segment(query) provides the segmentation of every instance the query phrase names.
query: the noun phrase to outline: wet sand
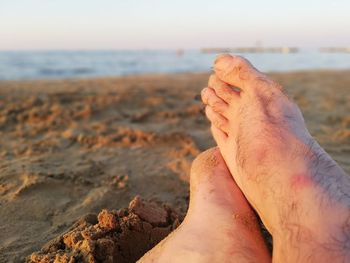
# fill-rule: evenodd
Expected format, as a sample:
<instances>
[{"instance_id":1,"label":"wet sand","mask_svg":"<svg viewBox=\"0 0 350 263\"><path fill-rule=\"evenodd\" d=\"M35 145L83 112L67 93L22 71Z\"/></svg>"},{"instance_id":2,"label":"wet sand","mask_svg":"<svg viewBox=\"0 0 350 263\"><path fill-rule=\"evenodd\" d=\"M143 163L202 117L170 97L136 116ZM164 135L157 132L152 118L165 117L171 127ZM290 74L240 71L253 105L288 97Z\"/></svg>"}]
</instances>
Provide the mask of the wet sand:
<instances>
[{"instance_id":1,"label":"wet sand","mask_svg":"<svg viewBox=\"0 0 350 263\"><path fill-rule=\"evenodd\" d=\"M187 208L188 200L188 181L191 162L198 153L214 145L209 129L209 125L202 113L203 107L197 95L206 84L209 74L179 74L81 80L0 82L0 228L0 262L23 262L24 258L43 248L42 252L31 255L32 262L52 262L56 256L63 262L64 257L74 256L87 259L109 256L108 260L119 257L117 262L132 262L178 225ZM350 71L301 72L270 74L273 78L282 83L288 92L301 107L311 133L319 142L349 174L350 167ZM136 232L146 240L150 240L152 231L161 232L153 237L152 241L137 243ZM134 209L135 203L145 205L147 211ZM128 204L137 195L150 202L138 200ZM105 225L104 215L115 223ZM88 231L97 234L97 239L89 238ZM101 256L101 248L109 253ZM138 252L131 256L132 247ZM156 216L151 216L153 209L157 211ZM115 231L115 236L111 236L109 231ZM91 246L87 240L95 240ZM127 243L125 253L122 244Z\"/></svg>"}]
</instances>

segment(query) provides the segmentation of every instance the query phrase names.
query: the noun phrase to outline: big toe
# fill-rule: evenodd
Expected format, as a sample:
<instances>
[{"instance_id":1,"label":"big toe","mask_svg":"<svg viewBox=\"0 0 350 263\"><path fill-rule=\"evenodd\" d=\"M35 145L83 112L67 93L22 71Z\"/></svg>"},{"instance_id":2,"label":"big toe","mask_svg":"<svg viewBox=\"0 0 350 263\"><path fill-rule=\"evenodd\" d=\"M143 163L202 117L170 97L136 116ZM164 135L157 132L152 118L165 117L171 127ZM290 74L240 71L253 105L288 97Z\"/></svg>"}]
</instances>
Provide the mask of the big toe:
<instances>
[{"instance_id":1,"label":"big toe","mask_svg":"<svg viewBox=\"0 0 350 263\"><path fill-rule=\"evenodd\" d=\"M254 91L258 89L270 88L277 85L265 75L258 71L249 61L244 58L240 56L231 55L227 54L224 54L217 57L214 63L214 71L218 78L222 80L222 81L239 88L244 92Z\"/></svg>"},{"instance_id":2,"label":"big toe","mask_svg":"<svg viewBox=\"0 0 350 263\"><path fill-rule=\"evenodd\" d=\"M214 210L219 213L229 214L232 218L232 214L252 213L252 211L246 199L236 184L225 163L218 148L216 147L208 150L200 154L193 162L191 170L190 185L191 196L190 199L190 210L205 211Z\"/></svg>"}]
</instances>

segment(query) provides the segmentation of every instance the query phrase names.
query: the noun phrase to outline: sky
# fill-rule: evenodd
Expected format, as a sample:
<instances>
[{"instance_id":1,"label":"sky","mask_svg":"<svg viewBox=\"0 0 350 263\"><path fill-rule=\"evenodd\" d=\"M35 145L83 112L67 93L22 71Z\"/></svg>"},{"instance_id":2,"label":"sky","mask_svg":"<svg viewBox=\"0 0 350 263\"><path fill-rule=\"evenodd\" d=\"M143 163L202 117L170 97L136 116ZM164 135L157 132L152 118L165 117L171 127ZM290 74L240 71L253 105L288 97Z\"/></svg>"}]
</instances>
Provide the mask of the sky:
<instances>
[{"instance_id":1,"label":"sky","mask_svg":"<svg viewBox=\"0 0 350 263\"><path fill-rule=\"evenodd\" d=\"M0 0L0 50L54 50L117 49L163 49L221 47L253 46L258 43L264 46L288 46L309 47L350 46L350 0L246 0L242 1L230 0L113 0Z\"/></svg>"}]
</instances>

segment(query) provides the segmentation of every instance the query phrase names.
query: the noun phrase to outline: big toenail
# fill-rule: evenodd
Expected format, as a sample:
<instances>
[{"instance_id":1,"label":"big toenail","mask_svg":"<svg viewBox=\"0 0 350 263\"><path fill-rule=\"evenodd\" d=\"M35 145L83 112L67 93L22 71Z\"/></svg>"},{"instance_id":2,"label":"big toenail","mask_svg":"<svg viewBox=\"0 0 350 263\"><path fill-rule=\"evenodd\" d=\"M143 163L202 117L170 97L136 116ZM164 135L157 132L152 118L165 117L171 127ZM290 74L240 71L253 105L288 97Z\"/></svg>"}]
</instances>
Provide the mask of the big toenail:
<instances>
[{"instance_id":1,"label":"big toenail","mask_svg":"<svg viewBox=\"0 0 350 263\"><path fill-rule=\"evenodd\" d=\"M232 64L231 65L232 61L230 58L226 57L227 58L223 58L219 60L218 61L215 65L215 70L222 71L229 69L229 68Z\"/></svg>"},{"instance_id":2,"label":"big toenail","mask_svg":"<svg viewBox=\"0 0 350 263\"><path fill-rule=\"evenodd\" d=\"M218 61L222 58L229 56L228 54L220 54L215 58L214 63L214 65L216 65Z\"/></svg>"}]
</instances>

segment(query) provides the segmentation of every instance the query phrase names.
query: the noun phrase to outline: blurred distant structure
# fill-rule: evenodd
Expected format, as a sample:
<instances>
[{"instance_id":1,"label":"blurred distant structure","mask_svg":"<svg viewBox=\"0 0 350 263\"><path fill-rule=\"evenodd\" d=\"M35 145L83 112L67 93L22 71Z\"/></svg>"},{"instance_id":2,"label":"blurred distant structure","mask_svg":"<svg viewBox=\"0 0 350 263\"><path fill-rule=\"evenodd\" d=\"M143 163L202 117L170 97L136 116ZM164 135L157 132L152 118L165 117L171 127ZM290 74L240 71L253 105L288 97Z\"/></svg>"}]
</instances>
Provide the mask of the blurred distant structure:
<instances>
[{"instance_id":1,"label":"blurred distant structure","mask_svg":"<svg viewBox=\"0 0 350 263\"><path fill-rule=\"evenodd\" d=\"M350 47L322 47L324 48L320 48L319 51L325 53L350 53Z\"/></svg>"},{"instance_id":2,"label":"blurred distant structure","mask_svg":"<svg viewBox=\"0 0 350 263\"><path fill-rule=\"evenodd\" d=\"M265 47L257 46L255 47L247 47L227 48L202 48L201 51L203 53L282 53L286 54L291 53L296 53L300 50L296 47Z\"/></svg>"}]
</instances>

